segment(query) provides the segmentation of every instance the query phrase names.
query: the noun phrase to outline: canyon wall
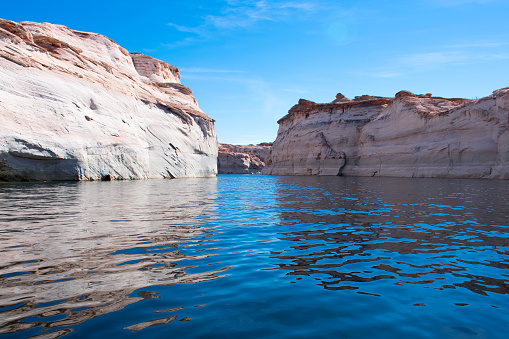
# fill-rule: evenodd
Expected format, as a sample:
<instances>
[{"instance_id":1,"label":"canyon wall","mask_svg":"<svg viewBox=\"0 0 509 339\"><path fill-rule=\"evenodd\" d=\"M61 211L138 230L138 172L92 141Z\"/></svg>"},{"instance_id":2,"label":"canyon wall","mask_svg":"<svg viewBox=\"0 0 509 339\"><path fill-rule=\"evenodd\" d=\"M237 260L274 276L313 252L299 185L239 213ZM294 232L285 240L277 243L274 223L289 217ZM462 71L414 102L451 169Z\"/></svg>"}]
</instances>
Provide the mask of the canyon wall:
<instances>
[{"instance_id":1,"label":"canyon wall","mask_svg":"<svg viewBox=\"0 0 509 339\"><path fill-rule=\"evenodd\" d=\"M215 176L217 172L217 139L214 126L214 120L201 111L190 89L180 84L180 74L177 68L164 62L139 53L131 53L108 38L98 34L75 31L61 25L27 22L18 23L0 19L0 180L96 180L195 177Z\"/></svg>"},{"instance_id":2,"label":"canyon wall","mask_svg":"<svg viewBox=\"0 0 509 339\"><path fill-rule=\"evenodd\" d=\"M218 170L219 174L260 174L265 164L265 162L269 155L272 143L262 143L257 145L241 145L219 144L218 159Z\"/></svg>"},{"instance_id":3,"label":"canyon wall","mask_svg":"<svg viewBox=\"0 0 509 339\"><path fill-rule=\"evenodd\" d=\"M509 179L509 87L495 91L491 95L477 100L449 99L427 95L417 95L404 91L398 92L394 98L375 97L365 95L349 100L339 93L333 103L319 104L302 99L279 122L279 131L263 173L275 175L329 175L362 176L474 178Z\"/></svg>"}]
</instances>

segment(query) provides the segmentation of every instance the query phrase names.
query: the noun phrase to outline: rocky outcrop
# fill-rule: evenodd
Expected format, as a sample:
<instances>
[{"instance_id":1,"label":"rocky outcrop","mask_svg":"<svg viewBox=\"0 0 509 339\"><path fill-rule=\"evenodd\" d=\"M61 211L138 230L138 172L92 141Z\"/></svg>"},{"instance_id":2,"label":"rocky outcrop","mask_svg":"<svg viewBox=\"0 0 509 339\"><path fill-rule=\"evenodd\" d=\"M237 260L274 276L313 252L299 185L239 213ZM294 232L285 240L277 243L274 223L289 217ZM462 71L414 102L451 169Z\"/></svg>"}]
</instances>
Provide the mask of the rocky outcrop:
<instances>
[{"instance_id":1,"label":"rocky outcrop","mask_svg":"<svg viewBox=\"0 0 509 339\"><path fill-rule=\"evenodd\" d=\"M218 161L218 170L219 174L260 174L262 169L265 165L266 158L268 157L272 143L261 143L257 145L249 145L243 146L239 145L223 144L219 144Z\"/></svg>"},{"instance_id":2,"label":"rocky outcrop","mask_svg":"<svg viewBox=\"0 0 509 339\"><path fill-rule=\"evenodd\" d=\"M201 111L190 89L180 84L180 75L177 68L159 60L137 53L130 53L110 39L98 34L75 31L63 26L44 23L23 22L19 23L0 19L0 141L0 180L80 180L166 178L213 176L217 174L217 140L214 128L214 120Z\"/></svg>"},{"instance_id":3,"label":"rocky outcrop","mask_svg":"<svg viewBox=\"0 0 509 339\"><path fill-rule=\"evenodd\" d=\"M448 99L427 95L416 95L406 91L398 92L394 98L362 96L349 100L339 93L333 103L319 104L302 99L279 122L278 136L271 150L271 154L263 173L277 175L330 175L363 176L428 177L509 179L509 88L504 88L487 97L475 100L459 99Z\"/></svg>"}]
</instances>

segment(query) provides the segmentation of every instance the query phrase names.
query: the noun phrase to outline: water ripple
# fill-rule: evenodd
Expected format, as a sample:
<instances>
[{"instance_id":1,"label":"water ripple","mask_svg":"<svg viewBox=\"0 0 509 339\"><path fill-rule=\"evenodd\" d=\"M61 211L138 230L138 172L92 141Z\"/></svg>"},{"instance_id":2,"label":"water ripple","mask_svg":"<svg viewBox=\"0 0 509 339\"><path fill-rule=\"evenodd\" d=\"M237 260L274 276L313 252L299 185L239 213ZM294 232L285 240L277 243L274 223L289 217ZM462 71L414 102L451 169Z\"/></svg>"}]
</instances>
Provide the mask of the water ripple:
<instances>
[{"instance_id":1,"label":"water ripple","mask_svg":"<svg viewBox=\"0 0 509 339\"><path fill-rule=\"evenodd\" d=\"M16 337L42 336L46 338L95 336L200 337L290 338L319 337L391 338L398 337L431 338L477 337L504 338L509 326L506 316L509 305L508 181L379 178L220 176L219 178L121 182L0 184L0 334Z\"/></svg>"}]
</instances>

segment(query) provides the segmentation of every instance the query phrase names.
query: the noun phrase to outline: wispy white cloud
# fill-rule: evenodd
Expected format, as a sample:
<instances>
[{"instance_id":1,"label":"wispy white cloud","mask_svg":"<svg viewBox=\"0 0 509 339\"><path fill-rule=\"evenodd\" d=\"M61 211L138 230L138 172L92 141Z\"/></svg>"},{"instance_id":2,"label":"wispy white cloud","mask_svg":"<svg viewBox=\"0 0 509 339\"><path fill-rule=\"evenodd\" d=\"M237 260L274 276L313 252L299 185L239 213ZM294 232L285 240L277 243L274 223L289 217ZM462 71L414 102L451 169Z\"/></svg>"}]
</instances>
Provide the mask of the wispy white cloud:
<instances>
[{"instance_id":1,"label":"wispy white cloud","mask_svg":"<svg viewBox=\"0 0 509 339\"><path fill-rule=\"evenodd\" d=\"M370 75L374 77L387 78L393 78L398 77L402 75L401 73L393 70L382 70L384 71L379 71L371 73Z\"/></svg>"},{"instance_id":2,"label":"wispy white cloud","mask_svg":"<svg viewBox=\"0 0 509 339\"><path fill-rule=\"evenodd\" d=\"M191 68L180 68L181 72L191 73L193 74L186 74L186 79L220 82L231 82L240 84L248 87L250 91L265 97L274 97L267 100L275 100L275 98L279 96L277 93L285 92L288 93L307 94L312 92L307 90L296 88L290 88L288 84L268 82L258 77L252 77L241 75L243 73L249 73L245 71L229 70L198 68L195 69ZM240 73L237 75L228 75L228 73ZM265 107L270 108L269 103Z\"/></svg>"},{"instance_id":3,"label":"wispy white cloud","mask_svg":"<svg viewBox=\"0 0 509 339\"><path fill-rule=\"evenodd\" d=\"M499 53L481 53L462 51L443 51L439 52L421 53L404 55L400 58L401 62L406 65L420 67L431 67L431 68L443 65L461 65L487 61L509 59L509 54Z\"/></svg>"},{"instance_id":4,"label":"wispy white cloud","mask_svg":"<svg viewBox=\"0 0 509 339\"><path fill-rule=\"evenodd\" d=\"M257 0L226 0L225 6L220 9L219 14L213 15L208 15L203 18L203 22L199 25L194 27L179 25L172 23L168 23L168 25L178 30L178 31L203 35L207 34L211 30L227 30L248 27L262 21L277 21L286 20L294 15L311 12L318 6L315 2L298 0L294 1L279 1Z\"/></svg>"},{"instance_id":5,"label":"wispy white cloud","mask_svg":"<svg viewBox=\"0 0 509 339\"><path fill-rule=\"evenodd\" d=\"M272 21L283 20L294 14L311 11L316 7L316 3L299 1L280 1L282 2L260 0L256 1L250 0L244 1L228 1L230 5L224 8L221 15L210 15L206 17L206 21L216 27L229 29L250 26L260 21Z\"/></svg>"},{"instance_id":6,"label":"wispy white cloud","mask_svg":"<svg viewBox=\"0 0 509 339\"><path fill-rule=\"evenodd\" d=\"M166 43L160 44L164 47L169 48L176 48L193 44L200 41L201 40L194 37L187 37L187 38L177 41L173 43Z\"/></svg>"},{"instance_id":7,"label":"wispy white cloud","mask_svg":"<svg viewBox=\"0 0 509 339\"><path fill-rule=\"evenodd\" d=\"M492 62L503 60L509 60L509 43L503 42L475 42L443 46L434 51L429 52L405 54L393 57L391 61L377 69L368 72L358 73L359 75L383 78L392 78L404 76L418 72L425 71L452 66L460 66Z\"/></svg>"},{"instance_id":8,"label":"wispy white cloud","mask_svg":"<svg viewBox=\"0 0 509 339\"><path fill-rule=\"evenodd\" d=\"M404 55L400 57L400 62L415 66L435 67L442 65L459 65L498 60L509 59L509 53L505 47L509 44L505 42L486 42L480 41L446 46L437 52L420 53Z\"/></svg>"},{"instance_id":9,"label":"wispy white cloud","mask_svg":"<svg viewBox=\"0 0 509 339\"><path fill-rule=\"evenodd\" d=\"M469 43L465 44L451 45L445 47L447 48L488 48L499 47L504 46L509 44L506 42L482 42L480 43Z\"/></svg>"},{"instance_id":10,"label":"wispy white cloud","mask_svg":"<svg viewBox=\"0 0 509 339\"><path fill-rule=\"evenodd\" d=\"M424 67L435 66L441 64L446 64L455 63L455 64L469 60L471 56L463 52L436 52L420 53L410 54L404 55L400 57L400 62L405 65L409 65L413 66Z\"/></svg>"},{"instance_id":11,"label":"wispy white cloud","mask_svg":"<svg viewBox=\"0 0 509 339\"><path fill-rule=\"evenodd\" d=\"M204 81L213 82L230 82L242 84L244 85L257 84L264 81L259 79L241 75L242 74L231 74L231 75L226 72L220 73L222 72L202 72L204 73L196 72L192 72L186 75L186 79L200 80Z\"/></svg>"},{"instance_id":12,"label":"wispy white cloud","mask_svg":"<svg viewBox=\"0 0 509 339\"><path fill-rule=\"evenodd\" d=\"M191 73L247 73L247 71L239 70L216 69L206 68L194 67L190 67L192 68L180 68L181 73L182 72Z\"/></svg>"},{"instance_id":13,"label":"wispy white cloud","mask_svg":"<svg viewBox=\"0 0 509 339\"><path fill-rule=\"evenodd\" d=\"M342 45L349 43L353 40L356 34L356 19L359 15L355 9L346 10L341 3L330 0L224 0L223 6L210 13L202 16L198 23L192 26L182 25L172 22L168 23L169 26L182 33L186 33L205 40L215 39L223 34L242 29L254 29L268 23L280 23L313 22L308 31L309 34L325 34L333 44Z\"/></svg>"},{"instance_id":14,"label":"wispy white cloud","mask_svg":"<svg viewBox=\"0 0 509 339\"><path fill-rule=\"evenodd\" d=\"M286 88L282 88L281 91L293 93L304 94L312 93L310 91L306 90L298 89Z\"/></svg>"},{"instance_id":15,"label":"wispy white cloud","mask_svg":"<svg viewBox=\"0 0 509 339\"><path fill-rule=\"evenodd\" d=\"M426 0L429 2L435 5L442 7L449 7L462 6L470 4L486 4L495 2L500 0Z\"/></svg>"},{"instance_id":16,"label":"wispy white cloud","mask_svg":"<svg viewBox=\"0 0 509 339\"><path fill-rule=\"evenodd\" d=\"M201 33L202 29L201 27L190 27L186 26L178 25L174 23L168 23L167 25L176 29L181 32L192 33L197 33L197 34Z\"/></svg>"}]
</instances>

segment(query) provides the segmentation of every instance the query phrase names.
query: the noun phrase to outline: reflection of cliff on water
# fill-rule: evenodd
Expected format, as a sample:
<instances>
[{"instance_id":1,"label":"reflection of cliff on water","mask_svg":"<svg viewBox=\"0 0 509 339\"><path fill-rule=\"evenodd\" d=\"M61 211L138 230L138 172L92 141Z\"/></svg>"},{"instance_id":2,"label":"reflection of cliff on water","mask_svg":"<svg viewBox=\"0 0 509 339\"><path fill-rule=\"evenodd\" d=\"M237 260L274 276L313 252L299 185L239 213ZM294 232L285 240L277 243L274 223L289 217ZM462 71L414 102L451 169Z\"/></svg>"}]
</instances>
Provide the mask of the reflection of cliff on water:
<instances>
[{"instance_id":1,"label":"reflection of cliff on water","mask_svg":"<svg viewBox=\"0 0 509 339\"><path fill-rule=\"evenodd\" d=\"M36 184L12 184L0 186L0 248L2 259L0 270L0 333L10 333L40 326L46 329L77 324L94 317L121 309L127 305L141 300L154 297L153 293L140 291L135 296L129 296L136 290L152 286L200 282L218 278L228 267L209 266L198 273L187 272L213 253L209 250L213 245L209 238L215 230L199 225L201 217L212 218L215 205L211 202L217 189L217 178L206 179ZM62 329L53 334L65 334L71 329ZM183 259L187 264L180 264Z\"/></svg>"},{"instance_id":2,"label":"reflection of cliff on water","mask_svg":"<svg viewBox=\"0 0 509 339\"><path fill-rule=\"evenodd\" d=\"M278 206L282 211L280 217L291 230L281 234L280 239L295 243L282 251L273 252L274 265L281 269L288 270L290 275L306 275L315 277L324 288L334 290L349 289L356 290L360 293L379 291L382 281L399 286L410 284L420 284L440 290L463 287L483 295L490 293L509 294L509 285L503 271L509 268L507 261L508 247L506 230L508 225L509 205L506 197L509 183L504 181L418 179L316 177L289 178L279 178Z\"/></svg>"}]
</instances>

